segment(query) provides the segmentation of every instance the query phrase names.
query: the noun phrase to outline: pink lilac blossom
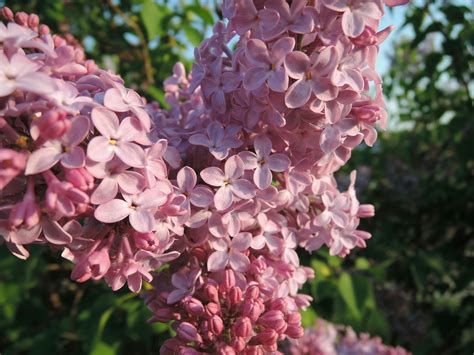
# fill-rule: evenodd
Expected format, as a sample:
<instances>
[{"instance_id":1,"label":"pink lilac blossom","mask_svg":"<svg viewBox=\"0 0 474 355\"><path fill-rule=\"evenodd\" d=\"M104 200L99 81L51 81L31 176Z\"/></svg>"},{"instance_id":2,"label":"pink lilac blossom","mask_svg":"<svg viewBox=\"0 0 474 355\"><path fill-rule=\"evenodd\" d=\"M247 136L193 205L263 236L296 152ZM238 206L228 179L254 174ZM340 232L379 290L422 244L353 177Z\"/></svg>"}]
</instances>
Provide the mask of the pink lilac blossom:
<instances>
[{"instance_id":1,"label":"pink lilac blossom","mask_svg":"<svg viewBox=\"0 0 474 355\"><path fill-rule=\"evenodd\" d=\"M382 0L325 0L320 2L272 0L225 0L222 9L227 22L217 22L212 35L195 50L195 62L190 76L179 62L164 84L165 98L171 109L163 109L126 87L120 77L97 67L71 37L53 36L34 14L14 14L5 7L0 13L9 22L0 26L0 239L15 256L26 260L30 243L50 245L75 265L71 277L79 282L102 279L115 291L126 285L132 292L139 292L145 281L153 286L142 295L153 314L151 321L172 322L177 335L163 344L160 354L236 353L253 354L276 353L279 342L304 336L299 310L309 306L312 298L298 292L304 283L315 276L313 270L300 264L297 246L312 252L326 245L332 255L346 256L356 247L364 248L371 234L358 229L360 219L374 216L374 206L357 202L354 171L347 191L339 191L334 174L349 160L352 150L363 141L372 146L377 138L375 126L386 127L387 116L382 96L381 81L374 68L379 46L393 27L378 31L384 5ZM405 1L387 1L387 5L399 5ZM375 95L369 95L369 87L375 87ZM170 266L157 272L163 264Z\"/></svg>"},{"instance_id":2,"label":"pink lilac blossom","mask_svg":"<svg viewBox=\"0 0 474 355\"><path fill-rule=\"evenodd\" d=\"M366 355L410 355L411 353L399 346L393 347L383 344L382 339L378 337L370 337L367 333L356 334L352 328L333 324L322 319L318 319L313 327L306 329L303 337L296 342L292 343L288 342L281 346L281 350L284 354L293 355L347 355L351 354Z\"/></svg>"}]
</instances>

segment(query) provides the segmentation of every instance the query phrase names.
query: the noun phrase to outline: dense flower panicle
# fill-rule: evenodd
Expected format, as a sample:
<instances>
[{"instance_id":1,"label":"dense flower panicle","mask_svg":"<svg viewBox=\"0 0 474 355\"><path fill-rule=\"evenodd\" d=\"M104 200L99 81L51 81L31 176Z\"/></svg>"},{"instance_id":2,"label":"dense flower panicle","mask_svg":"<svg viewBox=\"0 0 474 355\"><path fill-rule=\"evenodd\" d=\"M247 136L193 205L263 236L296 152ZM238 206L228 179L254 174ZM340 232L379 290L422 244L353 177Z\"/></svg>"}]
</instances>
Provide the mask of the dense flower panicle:
<instances>
[{"instance_id":1,"label":"dense flower panicle","mask_svg":"<svg viewBox=\"0 0 474 355\"><path fill-rule=\"evenodd\" d=\"M286 354L293 355L299 355L303 354L310 355L347 355L351 354L366 355L408 355L412 353L400 347L391 347L383 344L381 338L377 337L371 338L368 334L362 333L358 336L352 328L333 324L322 319L318 319L313 327L306 329L303 337L296 342L288 342L281 346L281 351Z\"/></svg>"},{"instance_id":2,"label":"dense flower panicle","mask_svg":"<svg viewBox=\"0 0 474 355\"><path fill-rule=\"evenodd\" d=\"M351 151L363 141L372 146L377 138L375 126L385 127L387 116L383 102L381 81L374 68L379 45L393 28L377 30L383 11L383 0L327 0L314 2L274 0L224 0L222 11L228 21L215 24L213 35L197 47L191 76L181 63L175 65L172 76L164 82L165 98L171 108L166 110L144 100L118 76L98 68L71 37L53 36L35 15L15 14L5 7L1 13L8 23L0 25L0 187L2 198L0 209L0 239L18 258L28 258L27 246L33 243L50 244L75 264L71 277L80 282L104 279L114 291L126 285L137 293L145 280L154 286L143 295L153 314L152 321L173 321L177 336L165 342L161 354L235 353L260 354L277 352L278 341L303 337L298 310L310 305L311 297L297 293L303 284L314 276L314 271L301 265L295 249L299 246L311 252L327 245L331 255L345 256L356 247L364 247L371 234L358 230L359 220L374 216L374 206L357 202L354 171L347 191L339 191L333 174L350 159ZM236 41L235 51L228 48L229 41ZM391 6L405 1L386 1ZM170 267L156 272L165 263Z\"/></svg>"}]
</instances>

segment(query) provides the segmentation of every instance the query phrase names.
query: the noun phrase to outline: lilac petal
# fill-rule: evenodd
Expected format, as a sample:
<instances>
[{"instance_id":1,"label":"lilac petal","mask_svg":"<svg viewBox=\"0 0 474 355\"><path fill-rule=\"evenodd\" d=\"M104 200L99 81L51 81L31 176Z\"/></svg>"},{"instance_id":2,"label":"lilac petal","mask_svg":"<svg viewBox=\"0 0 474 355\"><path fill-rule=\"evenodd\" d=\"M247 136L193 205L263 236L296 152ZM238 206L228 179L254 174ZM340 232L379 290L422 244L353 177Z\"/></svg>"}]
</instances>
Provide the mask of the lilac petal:
<instances>
[{"instance_id":1,"label":"lilac petal","mask_svg":"<svg viewBox=\"0 0 474 355\"><path fill-rule=\"evenodd\" d=\"M261 166L257 167L255 171L253 176L253 180L256 186L261 190L263 190L270 186L272 181L272 174L268 166L264 165L265 166Z\"/></svg>"},{"instance_id":2,"label":"lilac petal","mask_svg":"<svg viewBox=\"0 0 474 355\"><path fill-rule=\"evenodd\" d=\"M129 220L132 227L137 231L143 233L147 233L153 231L155 227L155 220L152 213L148 211L142 210L132 210L129 215Z\"/></svg>"},{"instance_id":3,"label":"lilac petal","mask_svg":"<svg viewBox=\"0 0 474 355\"><path fill-rule=\"evenodd\" d=\"M123 99L120 90L116 88L110 88L105 92L104 99L104 106L114 111L119 112L126 112L130 110L130 105L126 104Z\"/></svg>"},{"instance_id":4,"label":"lilac petal","mask_svg":"<svg viewBox=\"0 0 474 355\"><path fill-rule=\"evenodd\" d=\"M35 93L39 95L44 95L53 94L57 90L57 86L53 79L47 75L39 72L35 72L24 76L22 76L16 79L16 88ZM14 59L18 59L18 57Z\"/></svg>"},{"instance_id":5,"label":"lilac petal","mask_svg":"<svg viewBox=\"0 0 474 355\"><path fill-rule=\"evenodd\" d=\"M62 154L61 159L61 164L65 167L70 169L84 167L85 165L85 154L82 148L77 146L70 151L70 152Z\"/></svg>"},{"instance_id":6,"label":"lilac petal","mask_svg":"<svg viewBox=\"0 0 474 355\"><path fill-rule=\"evenodd\" d=\"M226 110L226 102L224 92L221 90L217 90L212 94L211 99L212 107L218 112L223 114Z\"/></svg>"},{"instance_id":7,"label":"lilac petal","mask_svg":"<svg viewBox=\"0 0 474 355\"><path fill-rule=\"evenodd\" d=\"M297 108L301 107L305 105L309 99L311 95L311 85L308 81L304 79L300 79L291 85L287 92L285 97L285 101L286 105L290 108Z\"/></svg>"},{"instance_id":8,"label":"lilac petal","mask_svg":"<svg viewBox=\"0 0 474 355\"><path fill-rule=\"evenodd\" d=\"M341 135L339 131L336 127L332 126L329 126L325 128L321 134L320 139L320 144L322 151L326 154L328 154L334 151L341 143Z\"/></svg>"},{"instance_id":9,"label":"lilac petal","mask_svg":"<svg viewBox=\"0 0 474 355\"><path fill-rule=\"evenodd\" d=\"M264 42L258 39L251 39L247 41L245 49L245 54L250 63L256 66L265 66L265 64L270 64L271 60L266 46Z\"/></svg>"},{"instance_id":10,"label":"lilac petal","mask_svg":"<svg viewBox=\"0 0 474 355\"><path fill-rule=\"evenodd\" d=\"M139 125L139 121L138 121L134 118L129 117L125 117L120 124L119 128L117 132L117 136L116 138L121 140L122 141L133 141L138 138L140 134L141 126Z\"/></svg>"},{"instance_id":11,"label":"lilac petal","mask_svg":"<svg viewBox=\"0 0 474 355\"><path fill-rule=\"evenodd\" d=\"M117 175L116 180L122 191L128 194L136 194L142 191L145 186L145 181L144 177L140 174L136 172L132 171L125 171Z\"/></svg>"},{"instance_id":12,"label":"lilac petal","mask_svg":"<svg viewBox=\"0 0 474 355\"><path fill-rule=\"evenodd\" d=\"M29 229L23 228L21 228L15 231L11 231L10 234L10 239L9 241L16 244L24 245L32 243L37 240L37 239L40 235L41 231L42 231L41 224L38 224Z\"/></svg>"},{"instance_id":13,"label":"lilac petal","mask_svg":"<svg viewBox=\"0 0 474 355\"><path fill-rule=\"evenodd\" d=\"M231 245L231 249L236 251L243 252L247 250L250 246L252 241L252 237L251 233L246 232L236 235L232 240Z\"/></svg>"},{"instance_id":14,"label":"lilac petal","mask_svg":"<svg viewBox=\"0 0 474 355\"><path fill-rule=\"evenodd\" d=\"M258 159L255 153L247 151L243 151L245 152L240 152L238 155L242 160L244 164L245 169L247 170L251 170L256 168L258 164Z\"/></svg>"},{"instance_id":15,"label":"lilac petal","mask_svg":"<svg viewBox=\"0 0 474 355\"><path fill-rule=\"evenodd\" d=\"M120 141L117 144L117 148L115 153L120 160L126 164L132 167L145 167L145 157L144 150L138 145L133 143Z\"/></svg>"},{"instance_id":16,"label":"lilac petal","mask_svg":"<svg viewBox=\"0 0 474 355\"><path fill-rule=\"evenodd\" d=\"M239 272L245 272L248 268L250 264L250 262L249 258L245 255L241 253L237 253L231 252L229 256L229 263L232 269Z\"/></svg>"},{"instance_id":17,"label":"lilac petal","mask_svg":"<svg viewBox=\"0 0 474 355\"><path fill-rule=\"evenodd\" d=\"M214 196L214 203L217 209L220 210L225 210L231 206L233 201L233 196L232 191L230 185L226 185L219 188Z\"/></svg>"},{"instance_id":18,"label":"lilac petal","mask_svg":"<svg viewBox=\"0 0 474 355\"><path fill-rule=\"evenodd\" d=\"M243 84L245 88L246 89L252 91L257 89L263 85L271 73L268 68L258 67L251 67L245 74Z\"/></svg>"},{"instance_id":19,"label":"lilac petal","mask_svg":"<svg viewBox=\"0 0 474 355\"><path fill-rule=\"evenodd\" d=\"M105 177L94 191L91 196L90 200L92 204L103 204L112 200L117 195L118 189L117 181L114 179L109 177Z\"/></svg>"},{"instance_id":20,"label":"lilac petal","mask_svg":"<svg viewBox=\"0 0 474 355\"><path fill-rule=\"evenodd\" d=\"M258 159L266 159L269 155L271 152L272 145L271 141L268 137L263 135L264 136L259 136L255 138L254 143L255 151Z\"/></svg>"},{"instance_id":21,"label":"lilac petal","mask_svg":"<svg viewBox=\"0 0 474 355\"><path fill-rule=\"evenodd\" d=\"M31 175L46 171L55 165L60 159L62 155L60 146L51 146L49 147L41 148L35 151L29 156L26 167L25 171L25 175Z\"/></svg>"},{"instance_id":22,"label":"lilac petal","mask_svg":"<svg viewBox=\"0 0 474 355\"><path fill-rule=\"evenodd\" d=\"M255 186L249 181L244 179L240 179L232 182L232 184L228 185L233 193L234 194L238 197L242 199L250 199L254 197L256 192L255 191Z\"/></svg>"},{"instance_id":23,"label":"lilac petal","mask_svg":"<svg viewBox=\"0 0 474 355\"><path fill-rule=\"evenodd\" d=\"M135 272L127 277L127 284L129 288L132 292L138 293L140 290L142 286L142 274Z\"/></svg>"},{"instance_id":24,"label":"lilac petal","mask_svg":"<svg viewBox=\"0 0 474 355\"><path fill-rule=\"evenodd\" d=\"M257 250L263 249L265 246L265 239L263 235L256 235L252 240L250 245L252 249Z\"/></svg>"},{"instance_id":25,"label":"lilac petal","mask_svg":"<svg viewBox=\"0 0 474 355\"><path fill-rule=\"evenodd\" d=\"M235 91L238 87L241 81L240 76L233 72L224 72L221 79L223 87L223 92L227 93Z\"/></svg>"},{"instance_id":26,"label":"lilac petal","mask_svg":"<svg viewBox=\"0 0 474 355\"><path fill-rule=\"evenodd\" d=\"M271 171L280 172L287 171L291 163L290 159L285 155L283 154L277 153L279 154L274 154L268 157L267 160L267 164Z\"/></svg>"},{"instance_id":27,"label":"lilac petal","mask_svg":"<svg viewBox=\"0 0 474 355\"><path fill-rule=\"evenodd\" d=\"M242 176L244 172L245 168L243 161L236 155L234 155L227 160L224 167L225 171L225 177L229 180L231 181L236 179Z\"/></svg>"},{"instance_id":28,"label":"lilac petal","mask_svg":"<svg viewBox=\"0 0 474 355\"><path fill-rule=\"evenodd\" d=\"M209 257L207 263L207 267L209 271L213 272L217 271L222 270L227 266L229 260L229 256L226 252L220 251L214 251Z\"/></svg>"},{"instance_id":29,"label":"lilac petal","mask_svg":"<svg viewBox=\"0 0 474 355\"><path fill-rule=\"evenodd\" d=\"M95 218L100 221L106 223L114 223L122 220L127 217L130 213L130 209L127 202L119 199L115 199L108 202L97 207L94 214Z\"/></svg>"},{"instance_id":30,"label":"lilac petal","mask_svg":"<svg viewBox=\"0 0 474 355\"><path fill-rule=\"evenodd\" d=\"M271 62L275 64L278 68L284 61L287 55L293 51L295 44L294 38L290 37L283 37L275 42L271 50L271 59L270 57Z\"/></svg>"},{"instance_id":31,"label":"lilac petal","mask_svg":"<svg viewBox=\"0 0 474 355\"><path fill-rule=\"evenodd\" d=\"M175 290L170 293L169 294L167 298L167 303L169 304L173 304L177 302L186 296L189 292L188 290L184 289L177 289L179 290Z\"/></svg>"},{"instance_id":32,"label":"lilac petal","mask_svg":"<svg viewBox=\"0 0 474 355\"><path fill-rule=\"evenodd\" d=\"M289 26L289 30L295 33L306 34L312 32L314 27L314 21L313 17L310 12L305 12L298 18L299 19Z\"/></svg>"},{"instance_id":33,"label":"lilac petal","mask_svg":"<svg viewBox=\"0 0 474 355\"><path fill-rule=\"evenodd\" d=\"M268 80L268 84L270 89L276 92L280 92L282 93L286 91L288 87L289 80L284 67L279 67L279 68L273 71L269 72Z\"/></svg>"},{"instance_id":34,"label":"lilac petal","mask_svg":"<svg viewBox=\"0 0 474 355\"><path fill-rule=\"evenodd\" d=\"M55 221L43 220L42 224L44 237L49 242L56 245L62 245L71 243L73 241L73 237L62 228L59 223Z\"/></svg>"},{"instance_id":35,"label":"lilac petal","mask_svg":"<svg viewBox=\"0 0 474 355\"><path fill-rule=\"evenodd\" d=\"M331 75L335 69L339 60L339 55L337 50L335 46L330 46L322 50L315 58L313 65L313 69L318 77L321 77Z\"/></svg>"},{"instance_id":36,"label":"lilac petal","mask_svg":"<svg viewBox=\"0 0 474 355\"><path fill-rule=\"evenodd\" d=\"M166 203L168 199L169 191L165 190L162 187L158 186L152 189L149 189L141 193L136 200L136 203L142 208L151 208L161 206Z\"/></svg>"},{"instance_id":37,"label":"lilac petal","mask_svg":"<svg viewBox=\"0 0 474 355\"><path fill-rule=\"evenodd\" d=\"M207 207L212 203L214 196L213 192L207 187L203 186L197 186L191 193L189 197L190 203L197 207Z\"/></svg>"},{"instance_id":38,"label":"lilac petal","mask_svg":"<svg viewBox=\"0 0 474 355\"><path fill-rule=\"evenodd\" d=\"M106 137L102 136L97 136L92 139L89 143L87 147L87 157L92 160L98 162L106 162L111 161L114 156L114 152L116 147L111 145Z\"/></svg>"},{"instance_id":39,"label":"lilac petal","mask_svg":"<svg viewBox=\"0 0 474 355\"><path fill-rule=\"evenodd\" d=\"M342 110L342 105L340 104L336 101L331 101L326 103L325 108L325 116L327 120L331 123L335 123L338 122L341 116Z\"/></svg>"},{"instance_id":40,"label":"lilac petal","mask_svg":"<svg viewBox=\"0 0 474 355\"><path fill-rule=\"evenodd\" d=\"M203 134L193 134L189 139L189 143L193 145L207 146L211 145L210 144L209 138L205 135Z\"/></svg>"},{"instance_id":41,"label":"lilac petal","mask_svg":"<svg viewBox=\"0 0 474 355\"><path fill-rule=\"evenodd\" d=\"M132 105L131 110L133 112L143 128L146 132L149 132L151 127L151 120L148 114L148 113L143 109L139 107L133 106Z\"/></svg>"},{"instance_id":42,"label":"lilac petal","mask_svg":"<svg viewBox=\"0 0 474 355\"><path fill-rule=\"evenodd\" d=\"M117 115L113 112L101 107L97 107L92 110L91 115L92 121L95 127L101 134L107 138L117 138L115 136L119 128L119 121Z\"/></svg>"},{"instance_id":43,"label":"lilac petal","mask_svg":"<svg viewBox=\"0 0 474 355\"><path fill-rule=\"evenodd\" d=\"M337 96L339 91L338 87L334 86L329 79L325 78L318 78L310 81L312 89L317 98L323 101L329 101L334 100Z\"/></svg>"},{"instance_id":44,"label":"lilac petal","mask_svg":"<svg viewBox=\"0 0 474 355\"><path fill-rule=\"evenodd\" d=\"M65 146L70 147L76 146L81 143L90 131L90 123L89 119L85 116L77 116L72 120L70 129L65 133L61 139Z\"/></svg>"},{"instance_id":45,"label":"lilac petal","mask_svg":"<svg viewBox=\"0 0 474 355\"><path fill-rule=\"evenodd\" d=\"M302 79L307 71L309 70L310 65L310 61L308 57L305 53L299 51L295 51L288 54L285 59L284 64L288 75L294 79Z\"/></svg>"},{"instance_id":46,"label":"lilac petal","mask_svg":"<svg viewBox=\"0 0 474 355\"><path fill-rule=\"evenodd\" d=\"M190 192L195 187L197 180L197 176L195 172L191 167L185 166L178 172L177 177L177 181L179 188L185 192Z\"/></svg>"},{"instance_id":47,"label":"lilac petal","mask_svg":"<svg viewBox=\"0 0 474 355\"><path fill-rule=\"evenodd\" d=\"M345 34L350 37L357 37L363 32L364 28L364 18L358 13L350 11L345 11L342 17L342 27Z\"/></svg>"},{"instance_id":48,"label":"lilac petal","mask_svg":"<svg viewBox=\"0 0 474 355\"><path fill-rule=\"evenodd\" d=\"M203 180L208 184L212 186L222 186L226 178L222 170L216 167L210 167L201 171L200 175Z\"/></svg>"}]
</instances>

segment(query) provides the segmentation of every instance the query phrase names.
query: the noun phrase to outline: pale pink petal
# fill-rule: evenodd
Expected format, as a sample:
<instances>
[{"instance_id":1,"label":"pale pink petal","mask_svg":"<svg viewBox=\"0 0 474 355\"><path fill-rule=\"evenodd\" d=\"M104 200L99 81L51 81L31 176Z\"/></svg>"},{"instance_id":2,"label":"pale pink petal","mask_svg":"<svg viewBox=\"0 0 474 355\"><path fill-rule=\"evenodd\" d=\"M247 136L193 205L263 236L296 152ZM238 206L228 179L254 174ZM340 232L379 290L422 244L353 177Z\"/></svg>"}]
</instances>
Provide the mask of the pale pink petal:
<instances>
[{"instance_id":1,"label":"pale pink petal","mask_svg":"<svg viewBox=\"0 0 474 355\"><path fill-rule=\"evenodd\" d=\"M342 27L345 34L350 37L357 37L363 32L364 28L364 18L357 12L345 11L342 17Z\"/></svg>"},{"instance_id":2,"label":"pale pink petal","mask_svg":"<svg viewBox=\"0 0 474 355\"><path fill-rule=\"evenodd\" d=\"M252 237L251 233L245 232L237 235L232 239L231 244L231 249L236 251L243 252L247 250L250 246L252 241Z\"/></svg>"},{"instance_id":3,"label":"pale pink petal","mask_svg":"<svg viewBox=\"0 0 474 355\"><path fill-rule=\"evenodd\" d=\"M117 115L113 112L101 107L97 107L92 110L91 115L92 121L95 127L101 134L107 138L117 138L115 136L119 128L119 121Z\"/></svg>"},{"instance_id":4,"label":"pale pink petal","mask_svg":"<svg viewBox=\"0 0 474 355\"><path fill-rule=\"evenodd\" d=\"M243 175L245 169L243 161L236 155L234 155L227 160L225 164L225 176L228 180L232 180L231 181L240 177Z\"/></svg>"},{"instance_id":5,"label":"pale pink petal","mask_svg":"<svg viewBox=\"0 0 474 355\"><path fill-rule=\"evenodd\" d=\"M132 143L119 141L117 144L117 148L115 153L120 160L126 164L132 167L145 167L145 154L143 149L139 145Z\"/></svg>"},{"instance_id":6,"label":"pale pink petal","mask_svg":"<svg viewBox=\"0 0 474 355\"><path fill-rule=\"evenodd\" d=\"M255 138L254 143L255 151L258 158L259 159L264 159L268 157L271 152L272 145L271 141L268 137L263 135L260 135Z\"/></svg>"},{"instance_id":7,"label":"pale pink petal","mask_svg":"<svg viewBox=\"0 0 474 355\"><path fill-rule=\"evenodd\" d=\"M197 207L206 207L210 205L212 203L214 196L213 192L207 187L203 186L196 186L198 187L194 188L189 197L190 203Z\"/></svg>"},{"instance_id":8,"label":"pale pink petal","mask_svg":"<svg viewBox=\"0 0 474 355\"><path fill-rule=\"evenodd\" d=\"M216 167L210 167L203 170L202 170L200 174L202 179L208 184L212 186L222 186L226 178L222 170Z\"/></svg>"},{"instance_id":9,"label":"pale pink petal","mask_svg":"<svg viewBox=\"0 0 474 355\"><path fill-rule=\"evenodd\" d=\"M209 271L213 272L217 271L222 270L227 266L229 260L229 256L226 252L220 251L214 251L209 257L207 261L207 267Z\"/></svg>"},{"instance_id":10,"label":"pale pink petal","mask_svg":"<svg viewBox=\"0 0 474 355\"><path fill-rule=\"evenodd\" d=\"M270 72L269 73L268 80L268 84L270 89L276 92L280 92L282 93L286 91L288 87L289 80L284 67L280 67L275 70Z\"/></svg>"},{"instance_id":11,"label":"pale pink petal","mask_svg":"<svg viewBox=\"0 0 474 355\"><path fill-rule=\"evenodd\" d=\"M251 170L256 168L258 164L258 159L255 153L247 151L243 151L245 152L240 152L238 155L242 160L244 164L246 170Z\"/></svg>"},{"instance_id":12,"label":"pale pink petal","mask_svg":"<svg viewBox=\"0 0 474 355\"><path fill-rule=\"evenodd\" d=\"M98 162L106 162L110 161L114 157L114 153L116 146L111 145L106 137L102 136L97 136L92 139L89 143L87 147L87 157L92 160Z\"/></svg>"},{"instance_id":13,"label":"pale pink petal","mask_svg":"<svg viewBox=\"0 0 474 355\"><path fill-rule=\"evenodd\" d=\"M243 84L246 89L252 91L257 89L262 86L270 75L271 73L268 68L258 67L251 67L245 74Z\"/></svg>"},{"instance_id":14,"label":"pale pink petal","mask_svg":"<svg viewBox=\"0 0 474 355\"><path fill-rule=\"evenodd\" d=\"M291 85L288 90L285 97L285 101L286 105L290 108L297 108L301 107L305 105L309 99L311 95L311 85L308 81L304 79L300 79Z\"/></svg>"},{"instance_id":15,"label":"pale pink petal","mask_svg":"<svg viewBox=\"0 0 474 355\"><path fill-rule=\"evenodd\" d=\"M255 195L255 186L249 181L244 179L240 179L232 182L232 184L228 185L233 193L234 194L238 197L242 199L250 199L254 197Z\"/></svg>"},{"instance_id":16,"label":"pale pink petal","mask_svg":"<svg viewBox=\"0 0 474 355\"><path fill-rule=\"evenodd\" d=\"M168 304L172 304L177 302L186 296L189 292L188 290L184 289L179 289L177 290L173 290L167 297L167 302Z\"/></svg>"},{"instance_id":17,"label":"pale pink petal","mask_svg":"<svg viewBox=\"0 0 474 355\"><path fill-rule=\"evenodd\" d=\"M110 88L105 92L104 99L104 106L105 106L110 109L117 112L126 112L130 110L130 106L123 101L122 95L119 89L115 88Z\"/></svg>"},{"instance_id":18,"label":"pale pink petal","mask_svg":"<svg viewBox=\"0 0 474 355\"><path fill-rule=\"evenodd\" d=\"M264 165L265 166L258 166L255 171L253 176L253 180L256 186L261 190L263 190L270 186L272 181L272 174L268 166Z\"/></svg>"},{"instance_id":19,"label":"pale pink petal","mask_svg":"<svg viewBox=\"0 0 474 355\"><path fill-rule=\"evenodd\" d=\"M92 194L90 200L92 204L103 204L115 198L116 194L117 196L118 188L117 181L114 179L109 177L105 177L97 187Z\"/></svg>"},{"instance_id":20,"label":"pale pink petal","mask_svg":"<svg viewBox=\"0 0 474 355\"><path fill-rule=\"evenodd\" d=\"M291 163L290 159L285 155L283 154L277 153L279 154L274 154L269 156L266 161L269 168L273 171L278 172L282 172L287 171Z\"/></svg>"},{"instance_id":21,"label":"pale pink petal","mask_svg":"<svg viewBox=\"0 0 474 355\"><path fill-rule=\"evenodd\" d=\"M46 171L55 165L60 159L62 155L61 151L59 146L52 146L39 149L35 151L29 156L26 167L25 171L25 175L31 175Z\"/></svg>"},{"instance_id":22,"label":"pale pink petal","mask_svg":"<svg viewBox=\"0 0 474 355\"><path fill-rule=\"evenodd\" d=\"M152 213L150 211L142 210L132 210L129 215L129 220L132 227L137 231L143 233L147 233L153 231L155 227L155 220Z\"/></svg>"},{"instance_id":23,"label":"pale pink petal","mask_svg":"<svg viewBox=\"0 0 474 355\"><path fill-rule=\"evenodd\" d=\"M140 174L136 172L132 171L125 171L121 173L116 177L117 182L120 187L121 191L122 191L128 194L136 194L143 190L145 186L145 181L144 177Z\"/></svg>"},{"instance_id":24,"label":"pale pink petal","mask_svg":"<svg viewBox=\"0 0 474 355\"><path fill-rule=\"evenodd\" d=\"M62 228L59 223L55 221L43 220L42 225L43 229L43 233L47 241L53 244L60 245L68 244L73 241L73 237Z\"/></svg>"},{"instance_id":25,"label":"pale pink petal","mask_svg":"<svg viewBox=\"0 0 474 355\"><path fill-rule=\"evenodd\" d=\"M130 213L130 209L127 202L119 199L115 199L108 202L97 207L94 214L95 218L100 221L106 223L114 223L122 220L127 217Z\"/></svg>"},{"instance_id":26,"label":"pale pink petal","mask_svg":"<svg viewBox=\"0 0 474 355\"><path fill-rule=\"evenodd\" d=\"M82 116L77 116L72 120L70 129L61 137L64 146L71 147L76 146L81 143L90 131L90 122L88 117Z\"/></svg>"},{"instance_id":27,"label":"pale pink petal","mask_svg":"<svg viewBox=\"0 0 474 355\"><path fill-rule=\"evenodd\" d=\"M310 61L308 57L305 53L298 51L289 53L286 57L284 62L286 70L289 76L295 79L302 79L307 71L309 70L310 65Z\"/></svg>"},{"instance_id":28,"label":"pale pink petal","mask_svg":"<svg viewBox=\"0 0 474 355\"><path fill-rule=\"evenodd\" d=\"M197 176L195 172L191 167L185 166L178 172L177 177L177 182L180 189L186 192L190 192L195 187L197 180Z\"/></svg>"},{"instance_id":29,"label":"pale pink petal","mask_svg":"<svg viewBox=\"0 0 474 355\"><path fill-rule=\"evenodd\" d=\"M210 144L209 138L206 135L202 134L193 134L189 139L189 143L195 145L205 146L209 146Z\"/></svg>"},{"instance_id":30,"label":"pale pink petal","mask_svg":"<svg viewBox=\"0 0 474 355\"><path fill-rule=\"evenodd\" d=\"M217 190L217 191L214 197L214 203L217 209L220 210L225 210L231 206L233 201L233 196L232 191L230 185L226 185L221 187Z\"/></svg>"},{"instance_id":31,"label":"pale pink petal","mask_svg":"<svg viewBox=\"0 0 474 355\"><path fill-rule=\"evenodd\" d=\"M294 38L290 37L283 37L276 41L273 45L271 51L271 56L270 58L271 62L278 66L283 63L287 55L293 51L295 44Z\"/></svg>"},{"instance_id":32,"label":"pale pink petal","mask_svg":"<svg viewBox=\"0 0 474 355\"><path fill-rule=\"evenodd\" d=\"M82 148L77 146L70 151L70 152L62 154L61 159L61 164L65 167L70 169L84 167L85 165L85 154Z\"/></svg>"},{"instance_id":33,"label":"pale pink petal","mask_svg":"<svg viewBox=\"0 0 474 355\"><path fill-rule=\"evenodd\" d=\"M249 258L245 255L241 253L237 253L231 252L229 256L229 263L232 269L239 272L246 272L250 264L250 262Z\"/></svg>"}]
</instances>

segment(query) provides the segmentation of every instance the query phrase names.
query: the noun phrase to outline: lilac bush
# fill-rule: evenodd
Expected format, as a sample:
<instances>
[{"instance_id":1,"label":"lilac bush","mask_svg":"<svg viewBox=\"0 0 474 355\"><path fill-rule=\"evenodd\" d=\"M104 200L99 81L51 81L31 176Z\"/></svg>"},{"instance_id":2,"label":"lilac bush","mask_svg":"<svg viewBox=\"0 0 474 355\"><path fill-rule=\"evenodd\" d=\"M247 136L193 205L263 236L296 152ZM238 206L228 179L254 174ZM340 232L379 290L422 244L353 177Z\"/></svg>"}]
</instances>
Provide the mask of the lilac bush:
<instances>
[{"instance_id":1,"label":"lilac bush","mask_svg":"<svg viewBox=\"0 0 474 355\"><path fill-rule=\"evenodd\" d=\"M355 247L364 247L371 234L358 229L360 219L374 216L373 205L358 203L354 187L356 175L353 171L348 189L340 192L333 174L349 160L352 150L363 141L371 147L377 138L376 125L385 128L387 117L382 95L382 83L375 69L378 46L393 28L376 31L385 8L382 0L364 0L284 1L225 0L221 9L227 21L215 24L212 36L196 48L192 73L188 76L182 63L175 64L173 76L163 82L169 109L164 109L125 87L122 78L98 67L71 38L52 35L47 26L40 24L37 16L1 9L7 24L0 24L0 136L0 186L2 197L0 212L0 239L16 257L27 259L29 244L47 244L75 264L71 277L80 282L103 279L115 292L126 284L131 291L140 292L144 281L152 285L142 296L153 314L151 321L172 322L177 335L164 343L161 354L238 353L259 354L276 352L279 341L304 337L299 310L310 305L311 297L298 293L301 286L315 275L312 269L301 265L295 249L299 246L311 252L326 245L332 255L347 256ZM407 1L387 1L387 5L398 5Z\"/></svg>"}]
</instances>

